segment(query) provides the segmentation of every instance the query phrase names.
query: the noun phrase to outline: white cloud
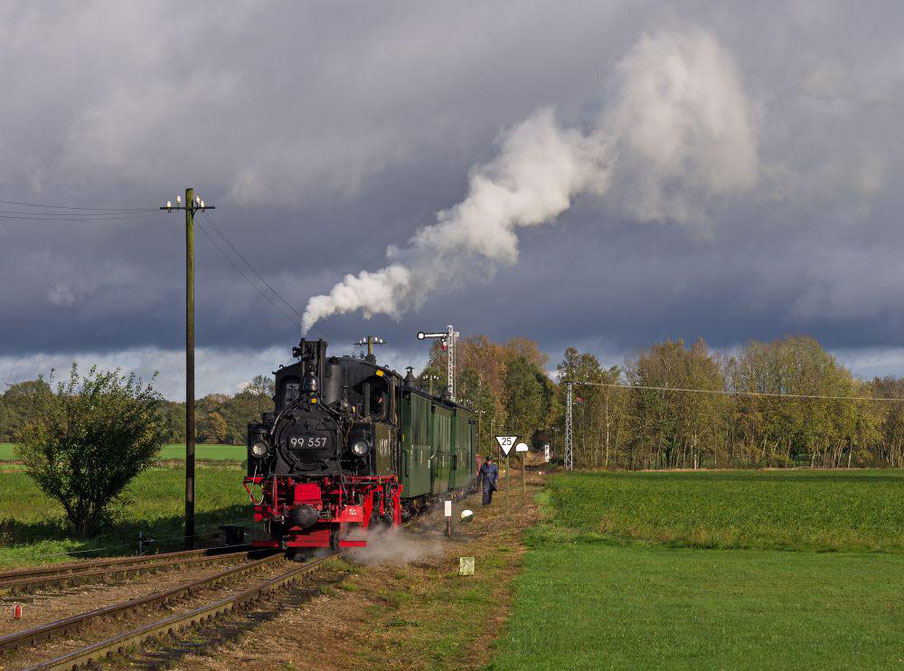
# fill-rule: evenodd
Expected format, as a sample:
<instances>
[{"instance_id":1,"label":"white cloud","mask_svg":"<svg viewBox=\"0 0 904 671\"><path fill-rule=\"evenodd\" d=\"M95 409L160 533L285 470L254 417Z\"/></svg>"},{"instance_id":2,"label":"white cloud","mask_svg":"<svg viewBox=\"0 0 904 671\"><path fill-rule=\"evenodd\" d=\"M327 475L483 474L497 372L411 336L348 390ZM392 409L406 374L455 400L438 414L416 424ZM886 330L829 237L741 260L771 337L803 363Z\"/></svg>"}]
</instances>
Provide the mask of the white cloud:
<instances>
[{"instance_id":1,"label":"white cloud","mask_svg":"<svg viewBox=\"0 0 904 671\"><path fill-rule=\"evenodd\" d=\"M840 348L831 350L832 354L844 365L850 369L857 377L868 380L874 377L883 377L887 376L904 377L904 348L895 348L870 347L866 348Z\"/></svg>"},{"instance_id":2,"label":"white cloud","mask_svg":"<svg viewBox=\"0 0 904 671\"><path fill-rule=\"evenodd\" d=\"M167 398L173 400L185 400L185 351L148 347L105 352L44 353L22 356L0 356L0 383L10 384L33 379L41 375L47 379L53 374L56 379L67 376L73 362L77 363L83 374L95 365L104 370L121 369L125 372L134 372L147 382L158 372L154 387ZM260 349L226 349L201 347L196 350L195 378L197 398L213 393L233 394L240 391L257 375L270 376L281 365L295 362L288 347L272 347ZM379 363L405 375L405 366L413 366L418 370L426 364L426 354L422 351L405 351L384 346L377 353ZM329 348L329 354L334 356L357 353L358 349L349 345Z\"/></svg>"},{"instance_id":3,"label":"white cloud","mask_svg":"<svg viewBox=\"0 0 904 671\"><path fill-rule=\"evenodd\" d=\"M62 284L56 284L48 293L48 299L51 304L57 306L70 306L75 303L75 298L69 286Z\"/></svg>"},{"instance_id":4,"label":"white cloud","mask_svg":"<svg viewBox=\"0 0 904 671\"><path fill-rule=\"evenodd\" d=\"M84 373L94 365L104 370L119 368L126 372L134 372L147 382L156 372L160 373L153 385L168 399L184 400L185 370L185 352L148 347L105 352L44 353L17 357L8 356L0 357L0 380L9 383L32 379L39 375L50 376L52 370L57 378L67 375L73 362L77 363ZM289 350L275 347L261 350L198 348L196 352L196 390L198 398L211 393L235 393L256 375L269 375L281 363L288 363L292 358Z\"/></svg>"},{"instance_id":5,"label":"white cloud","mask_svg":"<svg viewBox=\"0 0 904 671\"><path fill-rule=\"evenodd\" d=\"M641 220L692 222L706 219L708 199L750 190L757 184L759 167L758 144L752 109L732 53L711 34L698 28L644 34L617 68L617 103L613 109L605 111L603 125L618 142L621 175L617 186L626 209Z\"/></svg>"}]
</instances>

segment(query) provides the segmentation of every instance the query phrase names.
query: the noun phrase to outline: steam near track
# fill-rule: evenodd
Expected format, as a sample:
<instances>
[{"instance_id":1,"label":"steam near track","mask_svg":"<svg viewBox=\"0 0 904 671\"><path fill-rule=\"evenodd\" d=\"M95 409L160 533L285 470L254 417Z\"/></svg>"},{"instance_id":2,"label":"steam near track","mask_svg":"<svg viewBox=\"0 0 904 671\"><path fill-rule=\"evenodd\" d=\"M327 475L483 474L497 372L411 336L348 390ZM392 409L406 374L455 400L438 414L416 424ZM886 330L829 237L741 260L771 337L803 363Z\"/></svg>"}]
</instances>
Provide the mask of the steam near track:
<instances>
[{"instance_id":1,"label":"steam near track","mask_svg":"<svg viewBox=\"0 0 904 671\"><path fill-rule=\"evenodd\" d=\"M758 178L757 144L750 107L731 55L711 34L693 27L645 34L614 69L608 101L589 131L561 127L551 107L541 109L501 136L499 154L492 162L471 168L467 197L457 205L438 213L436 223L418 230L405 247L387 249L388 265L378 270L349 274L328 293L310 298L301 323L305 334L319 319L360 309L366 317L379 313L397 316L420 305L433 290L472 269L491 274L500 264L514 264L518 258L518 229L554 222L582 194L610 197L614 204L639 221L673 221L687 225L704 216L701 204L712 198L750 190Z\"/></svg>"},{"instance_id":2,"label":"steam near track","mask_svg":"<svg viewBox=\"0 0 904 671\"><path fill-rule=\"evenodd\" d=\"M442 555L444 546L437 538L426 538L421 535L415 535L401 527L383 527L377 526L366 529L357 529L350 538L366 540L368 546L361 548L349 548L344 552L352 559L363 564L396 563L403 564L422 561Z\"/></svg>"}]
</instances>

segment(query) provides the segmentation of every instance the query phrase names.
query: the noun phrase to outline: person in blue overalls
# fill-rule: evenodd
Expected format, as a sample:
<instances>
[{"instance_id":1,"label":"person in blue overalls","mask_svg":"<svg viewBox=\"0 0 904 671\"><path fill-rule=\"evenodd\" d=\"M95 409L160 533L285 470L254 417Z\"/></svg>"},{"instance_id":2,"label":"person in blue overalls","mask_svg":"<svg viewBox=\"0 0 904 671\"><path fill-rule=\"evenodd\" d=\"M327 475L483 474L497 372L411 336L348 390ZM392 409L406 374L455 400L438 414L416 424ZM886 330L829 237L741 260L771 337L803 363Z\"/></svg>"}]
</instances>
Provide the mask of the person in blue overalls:
<instances>
[{"instance_id":1,"label":"person in blue overalls","mask_svg":"<svg viewBox=\"0 0 904 671\"><path fill-rule=\"evenodd\" d=\"M484 462L479 469L478 479L483 488L483 506L491 504L493 492L497 489L498 468L493 462L492 455L487 455Z\"/></svg>"}]
</instances>

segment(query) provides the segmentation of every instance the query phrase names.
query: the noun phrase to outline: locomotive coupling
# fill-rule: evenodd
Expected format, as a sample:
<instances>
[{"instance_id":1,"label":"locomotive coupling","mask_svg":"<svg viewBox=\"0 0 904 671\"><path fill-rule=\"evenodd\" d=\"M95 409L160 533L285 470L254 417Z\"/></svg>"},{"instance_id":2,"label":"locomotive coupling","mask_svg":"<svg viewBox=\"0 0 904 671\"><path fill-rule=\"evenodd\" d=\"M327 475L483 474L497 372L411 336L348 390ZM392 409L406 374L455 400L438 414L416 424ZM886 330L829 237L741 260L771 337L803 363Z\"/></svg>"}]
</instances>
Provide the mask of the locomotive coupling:
<instances>
[{"instance_id":1,"label":"locomotive coupling","mask_svg":"<svg viewBox=\"0 0 904 671\"><path fill-rule=\"evenodd\" d=\"M306 529L317 523L319 518L319 514L317 510L310 505L304 504L305 505L296 506L292 512L292 520L294 524L302 529Z\"/></svg>"}]
</instances>

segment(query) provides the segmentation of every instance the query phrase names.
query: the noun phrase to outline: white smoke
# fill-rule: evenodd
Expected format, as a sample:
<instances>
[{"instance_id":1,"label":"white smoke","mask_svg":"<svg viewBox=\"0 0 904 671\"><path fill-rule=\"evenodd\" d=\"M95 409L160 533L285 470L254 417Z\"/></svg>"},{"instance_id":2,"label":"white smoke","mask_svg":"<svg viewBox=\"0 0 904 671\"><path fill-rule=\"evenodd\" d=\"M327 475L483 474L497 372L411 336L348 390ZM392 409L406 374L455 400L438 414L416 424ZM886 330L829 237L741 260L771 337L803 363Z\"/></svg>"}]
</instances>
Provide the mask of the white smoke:
<instances>
[{"instance_id":1,"label":"white smoke","mask_svg":"<svg viewBox=\"0 0 904 671\"><path fill-rule=\"evenodd\" d=\"M309 299L301 325L305 334L319 319L360 309L367 318L378 312L396 317L420 304L433 289L463 275L464 268L478 268L489 274L500 264L514 264L518 256L518 228L550 223L571 207L574 197L587 193L605 195L614 187L627 211L641 221L675 221L689 225L702 217L707 199L747 190L756 185L758 169L757 146L750 109L731 56L712 35L697 29L644 35L615 69L613 105L601 111L596 127L587 132L560 127L551 108L540 109L501 137L499 155L488 164L471 169L467 198L450 209L437 213L437 223L417 231L405 248L388 248L389 266L377 271L348 275L328 293Z\"/></svg>"},{"instance_id":2,"label":"white smoke","mask_svg":"<svg viewBox=\"0 0 904 671\"><path fill-rule=\"evenodd\" d=\"M368 565L386 563L404 564L423 561L442 556L443 552L443 545L437 538L423 535L414 535L399 527L389 527L375 526L368 529L355 528L349 535L350 540L365 540L368 544L362 548L349 548L344 552L352 561Z\"/></svg>"},{"instance_id":3,"label":"white smoke","mask_svg":"<svg viewBox=\"0 0 904 671\"><path fill-rule=\"evenodd\" d=\"M759 170L756 137L753 126L752 113L731 54L710 34L698 29L682 32L661 32L655 35L644 35L616 68L617 103L604 113L603 126L618 148L618 188L620 196L634 216L643 221L675 221L686 224L704 219L705 201L710 198L747 191L756 185Z\"/></svg>"},{"instance_id":4,"label":"white smoke","mask_svg":"<svg viewBox=\"0 0 904 671\"><path fill-rule=\"evenodd\" d=\"M338 313L344 313L360 309L364 311L365 318L369 318L376 313L396 314L400 312L399 299L411 292L411 271L403 265L394 264L376 272L361 271L357 276L349 274L326 295L314 296L308 302L303 320L303 329L305 334L311 326L322 317Z\"/></svg>"}]
</instances>

